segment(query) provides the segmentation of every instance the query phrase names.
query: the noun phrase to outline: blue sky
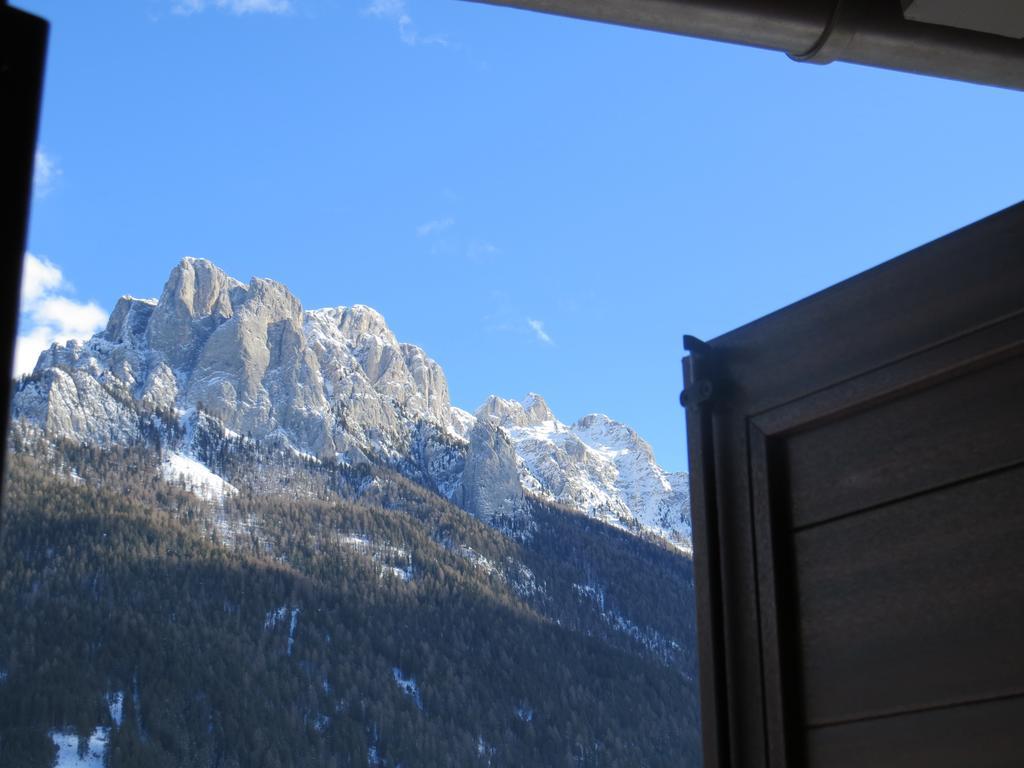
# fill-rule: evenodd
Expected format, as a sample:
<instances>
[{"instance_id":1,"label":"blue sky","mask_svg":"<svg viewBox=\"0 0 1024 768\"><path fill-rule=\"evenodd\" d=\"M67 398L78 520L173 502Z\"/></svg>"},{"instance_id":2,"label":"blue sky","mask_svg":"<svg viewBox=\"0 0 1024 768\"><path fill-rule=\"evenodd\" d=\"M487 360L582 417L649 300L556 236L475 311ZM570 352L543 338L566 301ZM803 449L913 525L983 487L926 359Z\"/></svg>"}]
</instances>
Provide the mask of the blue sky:
<instances>
[{"instance_id":1,"label":"blue sky","mask_svg":"<svg viewBox=\"0 0 1024 768\"><path fill-rule=\"evenodd\" d=\"M238 278L268 276L286 283L308 308L361 302L381 310L400 339L420 345L445 367L454 404L472 410L490 393L516 398L539 391L563 422L601 411L638 429L667 469L685 468L683 415L677 403L682 334L713 337L1021 199L1024 185L1024 94L844 65L797 65L779 54L451 0L110 0L99 3L17 0L53 22L29 249L35 256L22 313L23 360L35 344L91 331L122 293L156 297L171 267L185 255L209 258Z\"/></svg>"}]
</instances>

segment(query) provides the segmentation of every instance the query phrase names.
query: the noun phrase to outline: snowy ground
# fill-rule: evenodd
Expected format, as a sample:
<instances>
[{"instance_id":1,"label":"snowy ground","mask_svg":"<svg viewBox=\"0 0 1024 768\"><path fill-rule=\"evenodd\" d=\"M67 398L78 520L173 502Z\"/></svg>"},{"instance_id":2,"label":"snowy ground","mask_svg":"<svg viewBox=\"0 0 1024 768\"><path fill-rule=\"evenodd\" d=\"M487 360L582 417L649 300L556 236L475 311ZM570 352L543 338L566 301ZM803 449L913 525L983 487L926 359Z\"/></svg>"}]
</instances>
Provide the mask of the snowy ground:
<instances>
[{"instance_id":1,"label":"snowy ground","mask_svg":"<svg viewBox=\"0 0 1024 768\"><path fill-rule=\"evenodd\" d=\"M423 706L418 687L414 678L410 677L405 677L402 672L398 667L394 667L392 671L395 681L398 686L404 693L412 698L417 707L422 710Z\"/></svg>"},{"instance_id":2,"label":"snowy ground","mask_svg":"<svg viewBox=\"0 0 1024 768\"><path fill-rule=\"evenodd\" d=\"M237 489L197 460L193 458L180 453L171 452L166 455L161 466L161 471L164 479L170 482L183 482L186 488L197 496L209 501L222 503L226 495L233 495L237 493Z\"/></svg>"},{"instance_id":3,"label":"snowy ground","mask_svg":"<svg viewBox=\"0 0 1024 768\"><path fill-rule=\"evenodd\" d=\"M378 578L391 576L405 582L411 581L415 574L410 554L407 550L387 543L374 543L364 534L347 533L338 535L337 540L341 545L368 556L379 565Z\"/></svg>"},{"instance_id":4,"label":"snowy ground","mask_svg":"<svg viewBox=\"0 0 1024 768\"><path fill-rule=\"evenodd\" d=\"M103 768L109 733L107 728L99 727L94 731L89 740L89 744L84 756L78 757L79 737L73 731L50 731L50 737L58 750L56 761L53 768Z\"/></svg>"},{"instance_id":5,"label":"snowy ground","mask_svg":"<svg viewBox=\"0 0 1024 768\"><path fill-rule=\"evenodd\" d=\"M117 728L120 728L123 720L123 706L124 694L121 690L116 692L110 693L106 697L111 718Z\"/></svg>"},{"instance_id":6,"label":"snowy ground","mask_svg":"<svg viewBox=\"0 0 1024 768\"><path fill-rule=\"evenodd\" d=\"M289 610L287 606L281 606L275 610L267 613L265 618L264 629L271 630L289 614ZM287 655L291 656L294 648L295 636L295 631L297 626L299 614L301 609L297 607L292 607L290 611L289 629L287 651Z\"/></svg>"}]
</instances>

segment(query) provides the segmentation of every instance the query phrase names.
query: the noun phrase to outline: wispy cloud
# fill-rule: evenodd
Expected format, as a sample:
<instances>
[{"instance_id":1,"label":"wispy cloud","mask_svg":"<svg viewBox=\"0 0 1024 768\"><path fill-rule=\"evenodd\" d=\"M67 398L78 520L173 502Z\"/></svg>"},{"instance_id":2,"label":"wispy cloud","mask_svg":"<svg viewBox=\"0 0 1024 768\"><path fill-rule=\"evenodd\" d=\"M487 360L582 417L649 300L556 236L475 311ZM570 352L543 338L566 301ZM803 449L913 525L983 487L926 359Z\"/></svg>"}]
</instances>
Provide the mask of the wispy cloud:
<instances>
[{"instance_id":1,"label":"wispy cloud","mask_svg":"<svg viewBox=\"0 0 1024 768\"><path fill-rule=\"evenodd\" d=\"M552 345L554 344L553 340L545 330L543 321L535 319L527 318L527 324L534 333L538 340L546 344Z\"/></svg>"},{"instance_id":2,"label":"wispy cloud","mask_svg":"<svg viewBox=\"0 0 1024 768\"><path fill-rule=\"evenodd\" d=\"M435 234L439 234L451 228L456 223L452 217L442 219L434 220L424 223L416 228L416 233L418 237L424 237Z\"/></svg>"},{"instance_id":3,"label":"wispy cloud","mask_svg":"<svg viewBox=\"0 0 1024 768\"><path fill-rule=\"evenodd\" d=\"M466 248L466 255L471 261L480 262L488 261L498 253L499 249L491 243L477 240L474 240L469 242Z\"/></svg>"},{"instance_id":4,"label":"wispy cloud","mask_svg":"<svg viewBox=\"0 0 1024 768\"><path fill-rule=\"evenodd\" d=\"M556 343L546 328L544 321L524 314L525 307L520 304L517 297L502 289L491 289L488 295L489 312L482 317L483 328L487 333L509 334L520 339L531 338L544 345L556 347Z\"/></svg>"},{"instance_id":5,"label":"wispy cloud","mask_svg":"<svg viewBox=\"0 0 1024 768\"><path fill-rule=\"evenodd\" d=\"M21 315L15 353L15 375L30 374L41 352L55 342L62 343L75 338L82 339L87 338L105 326L107 314L94 302L79 302L65 295L73 290L71 285L66 281L60 268L48 259L26 252L21 289Z\"/></svg>"},{"instance_id":6,"label":"wispy cloud","mask_svg":"<svg viewBox=\"0 0 1024 768\"><path fill-rule=\"evenodd\" d=\"M227 11L236 15L243 15L253 13L284 14L292 10L291 0L177 0L172 7L173 12L182 15L190 15L202 12L209 8Z\"/></svg>"},{"instance_id":7,"label":"wispy cloud","mask_svg":"<svg viewBox=\"0 0 1024 768\"><path fill-rule=\"evenodd\" d=\"M433 45L448 46L447 36L442 35L423 35L419 33L413 20L409 13L405 0L374 0L363 10L366 15L390 21L397 25L400 39L404 44L412 46L421 45Z\"/></svg>"},{"instance_id":8,"label":"wispy cloud","mask_svg":"<svg viewBox=\"0 0 1024 768\"><path fill-rule=\"evenodd\" d=\"M33 179L33 189L34 195L40 198L44 197L52 191L58 179L62 174L62 170L54 157L41 149L35 152Z\"/></svg>"}]
</instances>

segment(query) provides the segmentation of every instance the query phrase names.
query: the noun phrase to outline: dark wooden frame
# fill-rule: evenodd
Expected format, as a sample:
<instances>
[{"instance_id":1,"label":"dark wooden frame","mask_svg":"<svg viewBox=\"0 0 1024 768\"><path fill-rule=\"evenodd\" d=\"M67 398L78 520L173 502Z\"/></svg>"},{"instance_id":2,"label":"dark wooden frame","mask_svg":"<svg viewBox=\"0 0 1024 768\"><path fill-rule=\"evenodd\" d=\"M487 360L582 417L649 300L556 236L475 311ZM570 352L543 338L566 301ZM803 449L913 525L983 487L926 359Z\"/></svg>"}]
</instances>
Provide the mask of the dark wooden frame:
<instances>
[{"instance_id":1,"label":"dark wooden frame","mask_svg":"<svg viewBox=\"0 0 1024 768\"><path fill-rule=\"evenodd\" d=\"M687 417L690 450L705 766L779 767L805 765L800 689L800 640L797 628L797 593L785 511L776 500L789 492L778 446L789 434L983 366L1020 353L1024 347L1024 204L1017 205L715 340L683 361L688 392L709 385L712 395L702 403L691 397Z\"/></svg>"},{"instance_id":2,"label":"dark wooden frame","mask_svg":"<svg viewBox=\"0 0 1024 768\"><path fill-rule=\"evenodd\" d=\"M0 378L0 434L7 435L23 256L26 249L34 163L49 25L46 21L2 4L0 8L0 104L4 113L0 123L0 182L3 186L3 204L0 208L0 246L2 250L0 261L0 359L4 374ZM3 474L6 438L0 449L0 478Z\"/></svg>"}]
</instances>

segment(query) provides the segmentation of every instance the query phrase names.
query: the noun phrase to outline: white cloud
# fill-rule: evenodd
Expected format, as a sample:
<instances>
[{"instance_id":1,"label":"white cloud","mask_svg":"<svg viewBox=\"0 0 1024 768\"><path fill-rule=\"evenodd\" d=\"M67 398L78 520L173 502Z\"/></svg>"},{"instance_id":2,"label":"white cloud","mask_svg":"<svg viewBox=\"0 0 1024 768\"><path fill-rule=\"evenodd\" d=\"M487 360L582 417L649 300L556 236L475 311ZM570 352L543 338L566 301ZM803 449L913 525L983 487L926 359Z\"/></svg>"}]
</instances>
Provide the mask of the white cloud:
<instances>
[{"instance_id":1,"label":"white cloud","mask_svg":"<svg viewBox=\"0 0 1024 768\"><path fill-rule=\"evenodd\" d=\"M35 154L33 176L33 192L38 197L45 197L54 187L58 178L62 174L62 170L54 157L39 148Z\"/></svg>"},{"instance_id":2,"label":"white cloud","mask_svg":"<svg viewBox=\"0 0 1024 768\"><path fill-rule=\"evenodd\" d=\"M53 343L63 343L71 339L86 339L104 327L107 317L103 309L93 302L78 302L64 295L73 289L64 278L60 268L44 257L26 252L22 279L20 317L15 357L15 376L31 373L40 354Z\"/></svg>"},{"instance_id":3,"label":"white cloud","mask_svg":"<svg viewBox=\"0 0 1024 768\"><path fill-rule=\"evenodd\" d=\"M99 306L92 302L86 303L78 302L63 296L46 296L31 309L32 320L40 325L51 327L60 330L56 335L67 338L86 338L102 328L106 323L107 315Z\"/></svg>"},{"instance_id":4,"label":"white cloud","mask_svg":"<svg viewBox=\"0 0 1024 768\"><path fill-rule=\"evenodd\" d=\"M534 319L527 318L527 323L538 339L545 344L554 344L553 340L545 330L543 321Z\"/></svg>"},{"instance_id":5,"label":"white cloud","mask_svg":"<svg viewBox=\"0 0 1024 768\"><path fill-rule=\"evenodd\" d=\"M452 227L455 223L454 219L449 217L444 219L434 220L424 223L416 228L416 233L418 237L424 237L433 234L438 234Z\"/></svg>"},{"instance_id":6,"label":"white cloud","mask_svg":"<svg viewBox=\"0 0 1024 768\"><path fill-rule=\"evenodd\" d=\"M448 46L448 39L442 35L420 35L408 11L405 0L373 0L364 10L365 14L374 17L391 21L397 24L400 39L404 44L412 46L421 45L435 45Z\"/></svg>"},{"instance_id":7,"label":"white cloud","mask_svg":"<svg viewBox=\"0 0 1024 768\"><path fill-rule=\"evenodd\" d=\"M26 253L23 268L21 291L21 300L23 308L34 304L45 294L58 290L64 286L64 280L61 270L47 259L38 257L30 253Z\"/></svg>"},{"instance_id":8,"label":"white cloud","mask_svg":"<svg viewBox=\"0 0 1024 768\"><path fill-rule=\"evenodd\" d=\"M178 0L172 7L173 12L182 15L189 15L202 12L208 8L214 8L228 11L236 15L243 15L251 13L259 13L282 14L290 12L292 8L291 0Z\"/></svg>"}]
</instances>

